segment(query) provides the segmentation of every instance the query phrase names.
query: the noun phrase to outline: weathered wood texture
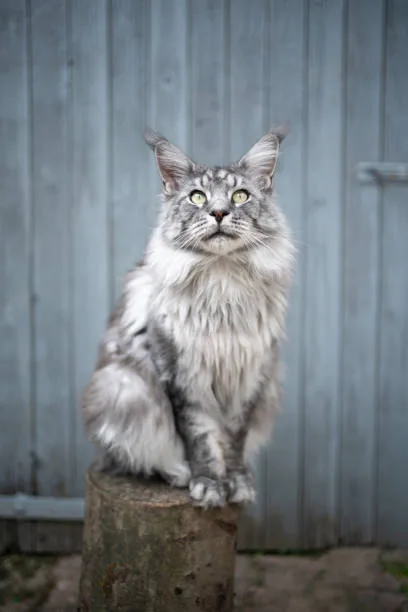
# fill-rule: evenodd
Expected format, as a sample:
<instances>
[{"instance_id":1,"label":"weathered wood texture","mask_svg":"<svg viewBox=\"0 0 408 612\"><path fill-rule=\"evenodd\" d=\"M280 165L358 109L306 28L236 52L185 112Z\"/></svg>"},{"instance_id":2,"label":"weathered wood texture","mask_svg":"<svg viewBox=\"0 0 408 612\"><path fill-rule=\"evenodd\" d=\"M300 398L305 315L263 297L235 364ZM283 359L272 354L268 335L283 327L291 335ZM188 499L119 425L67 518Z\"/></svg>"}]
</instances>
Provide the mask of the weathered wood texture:
<instances>
[{"instance_id":1,"label":"weathered wood texture","mask_svg":"<svg viewBox=\"0 0 408 612\"><path fill-rule=\"evenodd\" d=\"M339 405L340 344L341 272L340 260L342 193L342 79L343 75L342 50L345 4L344 0L327 0L323 2L310 1L308 19L308 103L306 153L307 174L305 199L306 273L304 332L305 336L304 361L304 491L302 513L302 543L307 548L311 546L324 547L337 539L337 477L340 414Z\"/></svg>"},{"instance_id":2,"label":"weathered wood texture","mask_svg":"<svg viewBox=\"0 0 408 612\"><path fill-rule=\"evenodd\" d=\"M266 450L266 477L262 485L265 497L264 516L260 526L265 525L265 532L258 545L264 540L268 549L299 547L301 540L301 522L303 474L301 468L303 460L302 449L302 404L303 398L302 361L304 357L302 320L306 246L304 242L304 183L306 175L305 138L305 117L307 102L304 79L306 66L307 34L305 30L307 3L303 0L275 0L271 4L269 18L266 23L267 36L264 80L271 83L269 90L264 87L264 129L273 124L287 122L290 127L290 135L283 144L276 180L276 190L289 221L300 256L292 289L287 323L289 331L289 342L285 345L283 357L286 365L282 418L277 419L271 443Z\"/></svg>"},{"instance_id":3,"label":"weathered wood texture","mask_svg":"<svg viewBox=\"0 0 408 612\"><path fill-rule=\"evenodd\" d=\"M33 3L31 15L33 73L32 78L33 108L32 112L33 128L32 148L33 152L33 208L35 212L33 267L36 298L33 324L36 341L34 347L34 362L36 366L36 417L34 425L37 467L35 475L36 489L39 495L66 495L71 472L70 457L71 444L70 433L71 382L70 377L70 305L71 301L70 272L70 230L71 190L69 129L70 125L70 99L71 91L70 68L67 63L66 4L63 0L52 2L41 0ZM53 254L53 265L49 265L50 252Z\"/></svg>"},{"instance_id":4,"label":"weathered wood texture","mask_svg":"<svg viewBox=\"0 0 408 612\"><path fill-rule=\"evenodd\" d=\"M193 507L185 491L170 489L165 483L153 483L131 478L119 478L89 470L87 481L86 514L79 605L79 610L126 610L133 612L172 612L199 610L210 612L232 611L237 522L238 512L236 507L204 511Z\"/></svg>"},{"instance_id":5,"label":"weathered wood texture","mask_svg":"<svg viewBox=\"0 0 408 612\"><path fill-rule=\"evenodd\" d=\"M77 403L95 362L97 344L126 271L142 255L158 209L159 180L154 159L140 137L146 124L158 129L202 162L217 163L237 159L268 128L282 121L291 126L278 167L276 192L294 233L298 251L296 277L291 295L285 362L284 409L276 421L272 441L255 463L258 503L246 512L239 540L241 549L314 548L338 543L408 545L408 497L405 481L408 387L407 366L408 295L406 282L408 185L361 184L356 177L356 164L366 161L408 162L406 57L408 32L406 0L135 0L0 0L0 492L24 492L60 496L84 495L86 469L94 453L83 432ZM14 530L25 549L43 547L44 529L33 523Z\"/></svg>"},{"instance_id":6,"label":"weathered wood texture","mask_svg":"<svg viewBox=\"0 0 408 612\"><path fill-rule=\"evenodd\" d=\"M379 313L380 336L379 351L379 405L378 442L377 539L384 544L400 543L408 547L408 491L407 482L408 448L407 440L408 428L408 276L407 272L408 252L408 185L390 185L383 188L380 273L382 282L381 299ZM408 86L407 69L408 47L408 3L403 0L390 0L387 6L386 41L385 49L386 75L384 105L384 130L383 137L384 157L386 161L408 161Z\"/></svg>"},{"instance_id":7,"label":"weathered wood texture","mask_svg":"<svg viewBox=\"0 0 408 612\"><path fill-rule=\"evenodd\" d=\"M29 67L27 47L27 14L24 0L0 0L0 327L0 491L10 494L17 489L29 490L32 485L32 465L30 453L32 442L32 372L31 368L32 334L32 295L30 290L32 282L31 250L32 246L32 208L31 195L29 107L28 100ZM0 543L8 545L10 538L7 524L0 525Z\"/></svg>"},{"instance_id":8,"label":"weathered wood texture","mask_svg":"<svg viewBox=\"0 0 408 612\"><path fill-rule=\"evenodd\" d=\"M343 278L344 288L342 322L343 341L342 362L342 410L339 490L341 510L339 530L342 543L351 543L358 541L362 544L372 542L375 538L376 437L377 379L376 364L378 336L378 297L380 274L378 265L381 191L376 185L361 186L355 179L355 166L360 160L380 160L381 118L381 93L384 76L381 71L383 42L383 0L361 0L349 4L347 37L345 50L347 65L345 95L346 124L343 259Z\"/></svg>"},{"instance_id":9,"label":"weathered wood texture","mask_svg":"<svg viewBox=\"0 0 408 612\"><path fill-rule=\"evenodd\" d=\"M110 161L108 75L108 21L107 0L84 2L80 0L70 0L69 31L71 42L71 56L67 59L72 66L72 159L71 242L71 366L72 370L71 443L72 453L70 483L70 495L79 495L83 493L84 475L92 457L92 450L86 439L80 414L76 407L95 361L95 352L88 350L90 346L96 347L104 329L110 306L110 269L109 216Z\"/></svg>"},{"instance_id":10,"label":"weathered wood texture","mask_svg":"<svg viewBox=\"0 0 408 612\"><path fill-rule=\"evenodd\" d=\"M222 163L228 151L228 128L229 124L227 110L229 82L226 69L227 38L226 33L228 4L226 0L203 0L191 6L189 31L191 65L189 73L190 77L191 106L190 149L192 155L203 163L213 164ZM199 42L205 43L205 50Z\"/></svg>"},{"instance_id":11,"label":"weathered wood texture","mask_svg":"<svg viewBox=\"0 0 408 612\"><path fill-rule=\"evenodd\" d=\"M151 224L154 217L154 206L147 205L149 199L153 201L154 193L146 179L149 165L152 161L147 148L141 146L141 130L150 120L148 116L148 95L149 55L145 32L149 25L148 0L113 0L112 7L110 31L111 41L111 80L110 87L111 113L110 154L112 158L111 175L112 199L110 213L110 254L111 282L115 299L122 291L124 275L136 261L141 258L148 236L146 229Z\"/></svg>"}]
</instances>

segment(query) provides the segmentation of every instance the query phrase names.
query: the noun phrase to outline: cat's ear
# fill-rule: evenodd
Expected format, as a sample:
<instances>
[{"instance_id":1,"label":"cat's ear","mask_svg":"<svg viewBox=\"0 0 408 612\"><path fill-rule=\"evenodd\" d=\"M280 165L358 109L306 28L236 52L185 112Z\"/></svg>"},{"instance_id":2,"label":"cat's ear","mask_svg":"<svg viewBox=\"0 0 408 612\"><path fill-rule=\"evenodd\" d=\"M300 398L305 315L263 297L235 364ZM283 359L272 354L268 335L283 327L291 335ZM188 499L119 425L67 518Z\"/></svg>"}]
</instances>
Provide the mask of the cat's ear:
<instances>
[{"instance_id":1,"label":"cat's ear","mask_svg":"<svg viewBox=\"0 0 408 612\"><path fill-rule=\"evenodd\" d=\"M158 167L162 180L164 193L170 195L177 191L180 186L195 166L194 162L177 147L169 142L165 137L147 128L144 135L146 142L152 149L155 155Z\"/></svg>"},{"instance_id":2,"label":"cat's ear","mask_svg":"<svg viewBox=\"0 0 408 612\"><path fill-rule=\"evenodd\" d=\"M254 177L261 187L269 187L272 183L273 176L275 172L279 151L280 145L288 132L287 126L282 126L272 130L263 136L239 161L239 165Z\"/></svg>"}]
</instances>

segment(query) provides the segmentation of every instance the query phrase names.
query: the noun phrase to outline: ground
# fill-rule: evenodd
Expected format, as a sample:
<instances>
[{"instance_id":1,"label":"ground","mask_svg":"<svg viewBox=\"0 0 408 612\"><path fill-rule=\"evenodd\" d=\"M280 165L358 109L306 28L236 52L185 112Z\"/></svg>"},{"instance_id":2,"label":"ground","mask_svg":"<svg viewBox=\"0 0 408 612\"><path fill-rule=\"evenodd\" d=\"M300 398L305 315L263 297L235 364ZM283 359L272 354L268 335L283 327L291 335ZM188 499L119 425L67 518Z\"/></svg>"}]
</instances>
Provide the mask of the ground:
<instances>
[{"instance_id":1,"label":"ground","mask_svg":"<svg viewBox=\"0 0 408 612\"><path fill-rule=\"evenodd\" d=\"M236 579L236 589L237 593L236 612L258 611L267 612L408 612L408 552L399 551L387 552L376 549L356 549L345 548L333 550L317 557L293 556L278 556L240 557L237 568Z\"/></svg>"},{"instance_id":2,"label":"ground","mask_svg":"<svg viewBox=\"0 0 408 612\"><path fill-rule=\"evenodd\" d=\"M383 551L372 548L340 548L318 555L239 555L237 559L235 612L364 612L408 612L408 551ZM80 557L74 556L57 558L34 556L10 555L0 558L0 610L7 612L72 612L76 610Z\"/></svg>"}]
</instances>

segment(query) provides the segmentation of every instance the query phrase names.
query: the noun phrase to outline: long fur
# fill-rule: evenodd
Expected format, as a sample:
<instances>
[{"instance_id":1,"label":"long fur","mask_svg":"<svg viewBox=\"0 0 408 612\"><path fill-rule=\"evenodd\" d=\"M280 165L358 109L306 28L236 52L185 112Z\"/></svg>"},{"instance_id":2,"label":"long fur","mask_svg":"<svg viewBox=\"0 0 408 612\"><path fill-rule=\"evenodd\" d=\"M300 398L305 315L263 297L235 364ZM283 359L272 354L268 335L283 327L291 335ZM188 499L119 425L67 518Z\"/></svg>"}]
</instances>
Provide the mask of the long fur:
<instances>
[{"instance_id":1,"label":"long fur","mask_svg":"<svg viewBox=\"0 0 408 612\"><path fill-rule=\"evenodd\" d=\"M274 199L272 181L281 135L267 135L239 163L227 168L209 169L197 166L178 149L159 135L150 133L148 140L155 153L163 181L164 201L159 223L149 242L144 260L127 277L123 294L112 316L100 350L98 364L84 395L83 412L88 435L104 450L106 461L120 470L146 474L159 473L174 486L189 486L193 502L206 507L222 505L227 501L248 502L255 498L248 462L254 451L268 438L274 415L278 409L280 392L279 350L284 334L285 314L293 260L293 248L285 220ZM230 193L241 188L247 189L251 197L247 205L233 206ZM200 210L191 203L189 195L196 188L207 194L207 204ZM221 225L227 234L215 234L218 225L212 214L213 207L223 209L226 216Z\"/></svg>"}]
</instances>

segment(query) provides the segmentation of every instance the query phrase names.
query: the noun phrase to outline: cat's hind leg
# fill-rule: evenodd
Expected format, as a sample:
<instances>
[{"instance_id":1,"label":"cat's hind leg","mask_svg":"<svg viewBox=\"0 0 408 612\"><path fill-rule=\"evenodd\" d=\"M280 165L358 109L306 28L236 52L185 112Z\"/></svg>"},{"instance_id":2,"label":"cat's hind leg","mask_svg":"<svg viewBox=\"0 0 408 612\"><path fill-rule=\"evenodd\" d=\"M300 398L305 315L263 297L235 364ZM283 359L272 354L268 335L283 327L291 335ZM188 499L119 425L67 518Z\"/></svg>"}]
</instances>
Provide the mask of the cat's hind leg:
<instances>
[{"instance_id":1,"label":"cat's hind leg","mask_svg":"<svg viewBox=\"0 0 408 612\"><path fill-rule=\"evenodd\" d=\"M119 362L113 362L95 371L85 392L83 402L83 411L86 428L90 437L113 461L117 469L124 472L141 473L147 476L158 472L173 486L187 486L190 479L190 468L184 456L184 446L175 428L172 407L155 372L150 369L142 375L134 369Z\"/></svg>"}]
</instances>

